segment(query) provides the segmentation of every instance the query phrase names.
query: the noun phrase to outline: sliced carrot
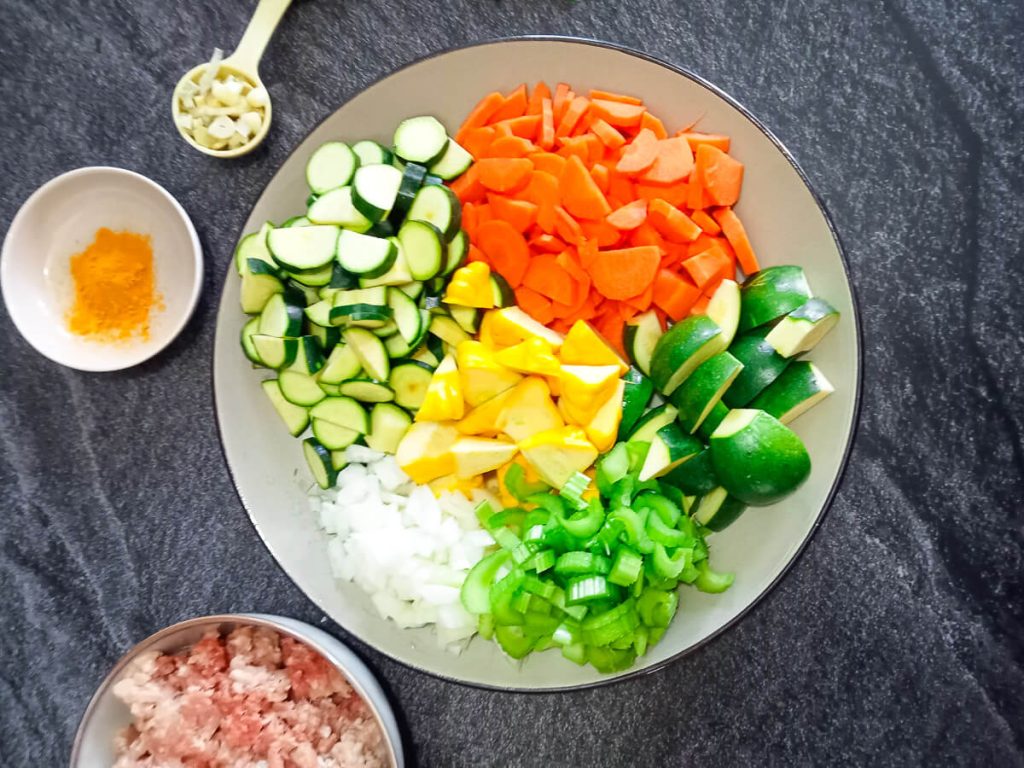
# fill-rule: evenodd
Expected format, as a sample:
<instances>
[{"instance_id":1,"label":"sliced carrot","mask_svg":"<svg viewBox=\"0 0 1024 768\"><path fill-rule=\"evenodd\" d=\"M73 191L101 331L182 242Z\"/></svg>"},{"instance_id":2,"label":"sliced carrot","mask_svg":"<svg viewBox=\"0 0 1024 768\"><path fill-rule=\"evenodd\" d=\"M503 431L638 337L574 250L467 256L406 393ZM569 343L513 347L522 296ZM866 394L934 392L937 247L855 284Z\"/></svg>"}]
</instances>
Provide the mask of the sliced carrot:
<instances>
[{"instance_id":1,"label":"sliced carrot","mask_svg":"<svg viewBox=\"0 0 1024 768\"><path fill-rule=\"evenodd\" d=\"M470 202L476 202L483 199L486 191L479 178L479 171L474 163L469 169L449 185L452 190L463 204Z\"/></svg>"},{"instance_id":2,"label":"sliced carrot","mask_svg":"<svg viewBox=\"0 0 1024 768\"><path fill-rule=\"evenodd\" d=\"M464 131L459 143L476 159L483 157L486 153L487 149L495 139L496 132L495 128L488 126L468 129Z\"/></svg>"},{"instance_id":3,"label":"sliced carrot","mask_svg":"<svg viewBox=\"0 0 1024 768\"><path fill-rule=\"evenodd\" d=\"M536 140L542 117L539 113L535 115L525 115L521 117L508 119L494 124L495 129L507 127L513 137L515 136L533 141Z\"/></svg>"},{"instance_id":4,"label":"sliced carrot","mask_svg":"<svg viewBox=\"0 0 1024 768\"><path fill-rule=\"evenodd\" d=\"M652 167L659 155L659 142L654 133L649 129L643 129L636 136L623 150L621 158L615 166L617 172L632 176L643 173Z\"/></svg>"},{"instance_id":5,"label":"sliced carrot","mask_svg":"<svg viewBox=\"0 0 1024 768\"><path fill-rule=\"evenodd\" d=\"M542 102L544 98L551 99L551 93L549 88L545 82L539 81L535 86L528 101L526 115L540 115L542 111Z\"/></svg>"},{"instance_id":6,"label":"sliced carrot","mask_svg":"<svg viewBox=\"0 0 1024 768\"><path fill-rule=\"evenodd\" d=\"M587 140L585 136L579 137L564 137L560 139L562 147L556 153L567 159L572 156L575 156L585 163L589 165L590 155L590 151Z\"/></svg>"},{"instance_id":7,"label":"sliced carrot","mask_svg":"<svg viewBox=\"0 0 1024 768\"><path fill-rule=\"evenodd\" d=\"M630 236L630 243L634 246L653 246L659 249L660 254L667 253L667 243L658 231L652 225L648 216L647 220L633 231Z\"/></svg>"},{"instance_id":8,"label":"sliced carrot","mask_svg":"<svg viewBox=\"0 0 1024 768\"><path fill-rule=\"evenodd\" d=\"M490 125L490 126L495 132L495 139L505 137L512 137L513 135L510 125L510 120L504 120Z\"/></svg>"},{"instance_id":9,"label":"sliced carrot","mask_svg":"<svg viewBox=\"0 0 1024 768\"><path fill-rule=\"evenodd\" d=\"M594 286L605 297L618 300L638 295L652 282L658 268L660 253L657 247L644 246L621 249L600 251L589 269Z\"/></svg>"},{"instance_id":10,"label":"sliced carrot","mask_svg":"<svg viewBox=\"0 0 1024 768\"><path fill-rule=\"evenodd\" d=\"M581 228L585 237L591 240L596 240L600 248L607 248L617 246L622 238L622 233L604 220L585 220L580 222Z\"/></svg>"},{"instance_id":11,"label":"sliced carrot","mask_svg":"<svg viewBox=\"0 0 1024 768\"><path fill-rule=\"evenodd\" d=\"M604 158L604 146L600 140L594 135L589 133L581 137L584 141L588 153L587 164L592 165L598 162L602 162Z\"/></svg>"},{"instance_id":12,"label":"sliced carrot","mask_svg":"<svg viewBox=\"0 0 1024 768\"><path fill-rule=\"evenodd\" d=\"M691 255L687 244L669 242L665 242L661 245L665 252L662 257L661 267L676 270L680 268L682 262Z\"/></svg>"},{"instance_id":13,"label":"sliced carrot","mask_svg":"<svg viewBox=\"0 0 1024 768\"><path fill-rule=\"evenodd\" d=\"M535 170L548 172L555 176L559 176L564 168L566 162L564 157L550 152L536 152L527 156L533 163Z\"/></svg>"},{"instance_id":14,"label":"sliced carrot","mask_svg":"<svg viewBox=\"0 0 1024 768\"><path fill-rule=\"evenodd\" d=\"M664 125L661 120L649 112L645 111L641 117L640 128L647 128L651 130L659 140L666 139L668 135Z\"/></svg>"},{"instance_id":15,"label":"sliced carrot","mask_svg":"<svg viewBox=\"0 0 1024 768\"><path fill-rule=\"evenodd\" d=\"M595 319L594 323L595 327L608 342L622 357L626 357L624 350L623 339L623 333L625 321L617 311L606 311L603 306L600 311L600 317Z\"/></svg>"},{"instance_id":16,"label":"sliced carrot","mask_svg":"<svg viewBox=\"0 0 1024 768\"><path fill-rule=\"evenodd\" d=\"M512 92L508 96L497 110L490 117L489 123L496 123L508 119L521 117L525 114L527 106L527 92L525 84L522 84Z\"/></svg>"},{"instance_id":17,"label":"sliced carrot","mask_svg":"<svg viewBox=\"0 0 1024 768\"><path fill-rule=\"evenodd\" d=\"M698 287L702 287L713 280L722 278L727 271L731 262L726 254L720 248L712 247L685 260L682 265Z\"/></svg>"},{"instance_id":18,"label":"sliced carrot","mask_svg":"<svg viewBox=\"0 0 1024 768\"><path fill-rule=\"evenodd\" d=\"M556 129L556 137L570 135L580 120L590 107L590 100L583 96L575 96L565 109Z\"/></svg>"},{"instance_id":19,"label":"sliced carrot","mask_svg":"<svg viewBox=\"0 0 1024 768\"><path fill-rule=\"evenodd\" d=\"M667 269L660 269L655 279L653 291L653 300L673 321L677 321L686 316L693 304L700 298L701 292L692 282Z\"/></svg>"},{"instance_id":20,"label":"sliced carrot","mask_svg":"<svg viewBox=\"0 0 1024 768\"><path fill-rule=\"evenodd\" d=\"M711 203L704 189L702 170L701 166L695 158L694 168L690 175L685 203L686 207L692 210L699 210L710 207Z\"/></svg>"},{"instance_id":21,"label":"sliced carrot","mask_svg":"<svg viewBox=\"0 0 1024 768\"><path fill-rule=\"evenodd\" d=\"M527 158L486 158L476 162L473 167L478 171L480 183L488 189L497 192L510 192L522 187L528 180L533 169L532 163Z\"/></svg>"},{"instance_id":22,"label":"sliced carrot","mask_svg":"<svg viewBox=\"0 0 1024 768\"><path fill-rule=\"evenodd\" d=\"M530 260L529 248L523 237L510 223L497 219L478 224L476 244L485 255L491 267L505 278L514 289L521 284Z\"/></svg>"},{"instance_id":23,"label":"sliced carrot","mask_svg":"<svg viewBox=\"0 0 1024 768\"><path fill-rule=\"evenodd\" d=\"M467 260L470 262L482 262L487 263L487 256L475 245L471 244L468 251Z\"/></svg>"},{"instance_id":24,"label":"sliced carrot","mask_svg":"<svg viewBox=\"0 0 1024 768\"><path fill-rule=\"evenodd\" d=\"M590 271L598 257L599 250L598 245L595 241L589 240L584 240L579 246L577 252L581 266L585 270Z\"/></svg>"},{"instance_id":25,"label":"sliced carrot","mask_svg":"<svg viewBox=\"0 0 1024 768\"><path fill-rule=\"evenodd\" d=\"M578 157L572 156L568 160L559 179L560 192L562 205L570 214L579 219L601 219L611 212L610 205L583 163Z\"/></svg>"},{"instance_id":26,"label":"sliced carrot","mask_svg":"<svg viewBox=\"0 0 1024 768\"><path fill-rule=\"evenodd\" d=\"M597 119L592 122L590 129L602 142L609 149L616 149L624 145L626 140L620 132L602 119Z\"/></svg>"},{"instance_id":27,"label":"sliced carrot","mask_svg":"<svg viewBox=\"0 0 1024 768\"><path fill-rule=\"evenodd\" d=\"M685 131L679 131L674 136L685 138L693 151L696 152L698 147L703 144L707 144L717 148L724 152L728 152L730 148L730 137L724 135Z\"/></svg>"},{"instance_id":28,"label":"sliced carrot","mask_svg":"<svg viewBox=\"0 0 1024 768\"><path fill-rule=\"evenodd\" d=\"M501 219L509 223L520 233L524 233L532 227L536 220L538 208L536 204L523 200L518 200L494 194L488 194L488 200L491 208L491 212L495 218Z\"/></svg>"},{"instance_id":29,"label":"sliced carrot","mask_svg":"<svg viewBox=\"0 0 1024 768\"><path fill-rule=\"evenodd\" d=\"M729 206L734 205L739 198L742 184L744 165L719 149L709 144L703 144L698 147L697 153L703 187L714 205Z\"/></svg>"},{"instance_id":30,"label":"sliced carrot","mask_svg":"<svg viewBox=\"0 0 1024 768\"><path fill-rule=\"evenodd\" d=\"M585 134L589 132L593 121L593 118L588 109L577 122L570 135L576 136Z\"/></svg>"},{"instance_id":31,"label":"sliced carrot","mask_svg":"<svg viewBox=\"0 0 1024 768\"><path fill-rule=\"evenodd\" d=\"M646 221L648 201L641 199L627 204L619 208L611 213L606 217L606 221L615 228L623 231L634 230Z\"/></svg>"},{"instance_id":32,"label":"sliced carrot","mask_svg":"<svg viewBox=\"0 0 1024 768\"><path fill-rule=\"evenodd\" d=\"M553 235L547 234L539 234L529 240L530 248L536 251L560 254L568 247L563 241Z\"/></svg>"},{"instance_id":33,"label":"sliced carrot","mask_svg":"<svg viewBox=\"0 0 1024 768\"><path fill-rule=\"evenodd\" d=\"M664 237L671 242L680 243L690 242L696 239L702 232L701 228L687 215L662 199L656 199L649 204L648 211L648 217L653 226Z\"/></svg>"},{"instance_id":34,"label":"sliced carrot","mask_svg":"<svg viewBox=\"0 0 1024 768\"><path fill-rule=\"evenodd\" d=\"M478 221L476 211L476 205L469 203L463 203L461 213L461 227L469 237L471 242L474 238Z\"/></svg>"},{"instance_id":35,"label":"sliced carrot","mask_svg":"<svg viewBox=\"0 0 1024 768\"><path fill-rule=\"evenodd\" d=\"M556 125L560 122L565 109L574 96L574 95L569 85L565 83L558 83L553 99L553 103L554 117Z\"/></svg>"},{"instance_id":36,"label":"sliced carrot","mask_svg":"<svg viewBox=\"0 0 1024 768\"><path fill-rule=\"evenodd\" d=\"M490 221L494 218L489 204L481 204L476 206L476 210L475 214L477 219L476 223L478 228L483 223Z\"/></svg>"},{"instance_id":37,"label":"sliced carrot","mask_svg":"<svg viewBox=\"0 0 1024 768\"><path fill-rule=\"evenodd\" d=\"M636 296L630 298L623 302L635 311L635 313L643 312L650 308L653 298L654 283L652 280L641 293Z\"/></svg>"},{"instance_id":38,"label":"sliced carrot","mask_svg":"<svg viewBox=\"0 0 1024 768\"><path fill-rule=\"evenodd\" d=\"M571 277L558 262L556 256L552 254L536 254L529 262L522 284L548 298L568 306L573 300L573 289Z\"/></svg>"},{"instance_id":39,"label":"sliced carrot","mask_svg":"<svg viewBox=\"0 0 1024 768\"><path fill-rule=\"evenodd\" d=\"M551 307L551 301L535 291L525 286L520 286L515 289L516 303L528 314L541 323L546 324L550 322L554 317Z\"/></svg>"},{"instance_id":40,"label":"sliced carrot","mask_svg":"<svg viewBox=\"0 0 1024 768\"><path fill-rule=\"evenodd\" d=\"M639 125L645 109L642 105L638 105L602 99L594 99L591 103L595 118L604 120L609 124L616 127L635 127Z\"/></svg>"},{"instance_id":41,"label":"sliced carrot","mask_svg":"<svg viewBox=\"0 0 1024 768\"><path fill-rule=\"evenodd\" d=\"M555 233L566 242L570 244L578 244L584 239L582 230L578 222L561 206L555 206Z\"/></svg>"},{"instance_id":42,"label":"sliced carrot","mask_svg":"<svg viewBox=\"0 0 1024 768\"><path fill-rule=\"evenodd\" d=\"M751 275L760 269L759 264L742 222L731 208L723 208L715 211L714 215L728 241L733 248L740 266L746 275Z\"/></svg>"},{"instance_id":43,"label":"sliced carrot","mask_svg":"<svg viewBox=\"0 0 1024 768\"><path fill-rule=\"evenodd\" d=\"M550 150L554 147L555 137L553 106L550 98L544 98L542 101L542 120L538 138L538 143L544 150Z\"/></svg>"},{"instance_id":44,"label":"sliced carrot","mask_svg":"<svg viewBox=\"0 0 1024 768\"><path fill-rule=\"evenodd\" d=\"M703 294L691 308L689 314L694 315L704 314L711 298Z\"/></svg>"},{"instance_id":45,"label":"sliced carrot","mask_svg":"<svg viewBox=\"0 0 1024 768\"><path fill-rule=\"evenodd\" d=\"M694 166L694 158L693 153L685 140L680 138L663 139L658 142L657 158L651 166L642 174L641 179L647 183L671 184L683 181L691 172Z\"/></svg>"},{"instance_id":46,"label":"sliced carrot","mask_svg":"<svg viewBox=\"0 0 1024 768\"><path fill-rule=\"evenodd\" d=\"M685 207L689 187L688 183L682 182L675 184L666 185L637 182L634 186L636 197L650 201L657 199L662 199L679 208Z\"/></svg>"},{"instance_id":47,"label":"sliced carrot","mask_svg":"<svg viewBox=\"0 0 1024 768\"><path fill-rule=\"evenodd\" d=\"M696 210L691 215L692 220L706 233L713 236L721 233L721 228L715 220L709 214L702 210Z\"/></svg>"},{"instance_id":48,"label":"sliced carrot","mask_svg":"<svg viewBox=\"0 0 1024 768\"><path fill-rule=\"evenodd\" d=\"M498 138L489 146L484 155L485 158L522 158L532 153L537 152L539 148L528 139L513 135L509 135Z\"/></svg>"},{"instance_id":49,"label":"sliced carrot","mask_svg":"<svg viewBox=\"0 0 1024 768\"><path fill-rule=\"evenodd\" d=\"M609 189L610 175L608 167L601 163L595 163L590 169L590 173L595 183L603 194L607 195Z\"/></svg>"},{"instance_id":50,"label":"sliced carrot","mask_svg":"<svg viewBox=\"0 0 1024 768\"><path fill-rule=\"evenodd\" d=\"M733 258L735 254L730 254L732 248L724 237L712 236L706 234L702 234L694 241L688 245L688 257L712 247L719 247Z\"/></svg>"},{"instance_id":51,"label":"sliced carrot","mask_svg":"<svg viewBox=\"0 0 1024 768\"><path fill-rule=\"evenodd\" d=\"M603 90L595 89L590 89L589 96L591 100L600 99L606 101L616 102L634 105L643 105L642 100L636 97L625 95Z\"/></svg>"},{"instance_id":52,"label":"sliced carrot","mask_svg":"<svg viewBox=\"0 0 1024 768\"><path fill-rule=\"evenodd\" d=\"M504 96L498 90L487 94L476 104L462 124L456 137L458 143L463 144L462 136L464 132L470 129L484 126L505 102Z\"/></svg>"},{"instance_id":53,"label":"sliced carrot","mask_svg":"<svg viewBox=\"0 0 1024 768\"><path fill-rule=\"evenodd\" d=\"M610 175L609 190L608 194L609 198L617 198L623 206L636 198L636 193L633 185L629 178L624 175L620 174L612 166Z\"/></svg>"},{"instance_id":54,"label":"sliced carrot","mask_svg":"<svg viewBox=\"0 0 1024 768\"><path fill-rule=\"evenodd\" d=\"M559 205L559 193L558 178L551 174L543 171L533 171L527 184L516 196L518 199L530 201L538 206L537 220L536 222L542 231L548 234L555 234L556 228L555 208Z\"/></svg>"}]
</instances>

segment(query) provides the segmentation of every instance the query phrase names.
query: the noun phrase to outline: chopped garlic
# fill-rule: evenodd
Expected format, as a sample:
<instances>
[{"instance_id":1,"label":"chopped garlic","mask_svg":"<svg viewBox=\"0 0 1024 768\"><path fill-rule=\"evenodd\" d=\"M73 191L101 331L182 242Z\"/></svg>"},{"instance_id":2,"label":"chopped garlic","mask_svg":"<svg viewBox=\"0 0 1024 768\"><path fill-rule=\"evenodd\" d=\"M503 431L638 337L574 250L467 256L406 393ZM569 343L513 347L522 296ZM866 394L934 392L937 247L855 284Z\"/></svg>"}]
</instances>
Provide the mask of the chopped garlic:
<instances>
[{"instance_id":1,"label":"chopped garlic","mask_svg":"<svg viewBox=\"0 0 1024 768\"><path fill-rule=\"evenodd\" d=\"M230 106L238 104L242 99L242 95L243 83L233 77L225 81L215 81L212 87L211 92L212 96L222 104L226 106Z\"/></svg>"},{"instance_id":2,"label":"chopped garlic","mask_svg":"<svg viewBox=\"0 0 1024 768\"><path fill-rule=\"evenodd\" d=\"M265 88L261 86L251 89L246 96L246 100L251 107L266 107L269 102L269 96Z\"/></svg>"},{"instance_id":3,"label":"chopped garlic","mask_svg":"<svg viewBox=\"0 0 1024 768\"><path fill-rule=\"evenodd\" d=\"M253 111L244 113L240 116L239 121L245 123L249 129L251 133L255 133L259 131L263 122L260 113Z\"/></svg>"},{"instance_id":4,"label":"chopped garlic","mask_svg":"<svg viewBox=\"0 0 1024 768\"><path fill-rule=\"evenodd\" d=\"M179 114L176 118L176 123L180 129L189 130L192 128L193 121L191 116L187 114Z\"/></svg>"},{"instance_id":5,"label":"chopped garlic","mask_svg":"<svg viewBox=\"0 0 1024 768\"><path fill-rule=\"evenodd\" d=\"M213 55L205 70L203 72L198 82L198 87L201 94L205 96L219 73L220 65L223 58L223 52L220 48L215 48Z\"/></svg>"},{"instance_id":6,"label":"chopped garlic","mask_svg":"<svg viewBox=\"0 0 1024 768\"><path fill-rule=\"evenodd\" d=\"M210 124L208 128L210 134L218 139L228 140L235 131L235 125L233 119L222 115L215 118Z\"/></svg>"}]
</instances>

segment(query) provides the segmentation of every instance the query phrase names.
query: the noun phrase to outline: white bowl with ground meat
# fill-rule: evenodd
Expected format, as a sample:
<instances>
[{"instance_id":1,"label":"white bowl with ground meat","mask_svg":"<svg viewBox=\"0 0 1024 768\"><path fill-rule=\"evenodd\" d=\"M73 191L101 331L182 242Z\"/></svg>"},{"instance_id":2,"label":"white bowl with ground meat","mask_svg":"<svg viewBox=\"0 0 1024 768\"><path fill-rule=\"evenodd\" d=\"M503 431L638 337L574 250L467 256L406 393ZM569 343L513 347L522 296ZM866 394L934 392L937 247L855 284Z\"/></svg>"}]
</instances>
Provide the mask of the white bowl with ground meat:
<instances>
[{"instance_id":1,"label":"white bowl with ground meat","mask_svg":"<svg viewBox=\"0 0 1024 768\"><path fill-rule=\"evenodd\" d=\"M267 768L403 768L404 762L397 721L384 692L368 668L345 646L323 631L290 618L256 614L230 614L191 619L159 631L134 647L115 665L89 703L76 736L70 761L72 768L155 768L159 766L197 764Z\"/></svg>"}]
</instances>

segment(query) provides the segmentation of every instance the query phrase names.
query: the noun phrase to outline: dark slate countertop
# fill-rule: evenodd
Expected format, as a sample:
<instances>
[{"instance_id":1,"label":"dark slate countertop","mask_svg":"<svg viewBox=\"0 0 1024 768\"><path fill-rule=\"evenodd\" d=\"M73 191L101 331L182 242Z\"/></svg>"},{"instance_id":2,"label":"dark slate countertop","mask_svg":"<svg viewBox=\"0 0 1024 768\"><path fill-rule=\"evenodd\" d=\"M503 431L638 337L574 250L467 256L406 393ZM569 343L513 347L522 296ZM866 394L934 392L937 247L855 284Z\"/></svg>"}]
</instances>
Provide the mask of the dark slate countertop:
<instances>
[{"instance_id":1,"label":"dark slate countertop","mask_svg":"<svg viewBox=\"0 0 1024 768\"><path fill-rule=\"evenodd\" d=\"M171 622L205 613L256 610L321 622L323 616L279 570L253 530L232 488L218 445L209 383L215 307L234 239L258 193L300 138L336 106L394 67L449 46L507 34L556 33L596 37L635 47L706 76L747 105L791 148L828 206L846 247L862 310L865 346L864 401L859 433L841 491L811 545L783 582L738 626L689 657L657 673L599 689L559 695L512 695L459 687L407 669L355 644L392 693L404 722L413 763L428 766L641 765L1024 765L1024 568L1022 546L1024 391L1024 161L1024 6L1015 1L877 0L862 3L561 0L440 0L434 3L297 1L278 31L261 71L273 93L276 121L265 147L228 167L185 148L166 117L171 86L187 66L238 40L252 3L4 0L0 20L0 226L5 230L21 202L44 180L79 165L112 164L142 172L167 187L194 217L208 263L199 309L181 337L160 357L132 371L97 376L63 369L31 351L0 308L0 703L0 766L64 765L77 722L95 686L126 647Z\"/></svg>"}]
</instances>

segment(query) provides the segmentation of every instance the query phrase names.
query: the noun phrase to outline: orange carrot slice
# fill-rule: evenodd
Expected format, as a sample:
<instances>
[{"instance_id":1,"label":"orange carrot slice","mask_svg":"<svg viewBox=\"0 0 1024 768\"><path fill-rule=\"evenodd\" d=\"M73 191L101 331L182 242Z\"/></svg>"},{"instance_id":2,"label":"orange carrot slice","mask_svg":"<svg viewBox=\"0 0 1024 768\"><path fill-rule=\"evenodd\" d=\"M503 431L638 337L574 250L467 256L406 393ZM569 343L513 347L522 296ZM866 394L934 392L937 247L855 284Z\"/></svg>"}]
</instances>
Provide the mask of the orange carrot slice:
<instances>
[{"instance_id":1,"label":"orange carrot slice","mask_svg":"<svg viewBox=\"0 0 1024 768\"><path fill-rule=\"evenodd\" d=\"M493 216L509 223L520 233L525 233L532 227L536 220L538 208L536 204L523 200L518 200L495 194L488 194L488 200Z\"/></svg>"},{"instance_id":2,"label":"orange carrot slice","mask_svg":"<svg viewBox=\"0 0 1024 768\"><path fill-rule=\"evenodd\" d=\"M649 204L648 211L648 217L655 229L670 242L683 243L694 241L703 231L693 220L684 213L662 199L656 199Z\"/></svg>"},{"instance_id":3,"label":"orange carrot slice","mask_svg":"<svg viewBox=\"0 0 1024 768\"><path fill-rule=\"evenodd\" d=\"M499 108L491 115L489 123L496 123L508 119L521 117L525 114L527 106L527 93L525 84L522 84L511 93L503 102Z\"/></svg>"},{"instance_id":4,"label":"orange carrot slice","mask_svg":"<svg viewBox=\"0 0 1024 768\"><path fill-rule=\"evenodd\" d=\"M642 100L636 97L630 96L608 91L597 89L590 89L589 96L591 100L600 99L602 100L634 105L643 105Z\"/></svg>"},{"instance_id":5,"label":"orange carrot slice","mask_svg":"<svg viewBox=\"0 0 1024 768\"><path fill-rule=\"evenodd\" d=\"M723 208L715 211L714 215L730 245L734 249L736 257L744 273L749 276L760 270L759 264L744 227L739 218L731 208Z\"/></svg>"},{"instance_id":6,"label":"orange carrot slice","mask_svg":"<svg viewBox=\"0 0 1024 768\"><path fill-rule=\"evenodd\" d=\"M714 205L727 206L734 205L739 199L744 169L744 165L721 150L709 144L703 144L698 147L697 153L703 187Z\"/></svg>"},{"instance_id":7,"label":"orange carrot slice","mask_svg":"<svg viewBox=\"0 0 1024 768\"><path fill-rule=\"evenodd\" d=\"M717 148L724 152L728 152L730 148L730 137L718 134L710 134L697 132L682 131L675 133L675 136L685 138L693 151L696 152L698 148L701 144L707 144Z\"/></svg>"},{"instance_id":8,"label":"orange carrot slice","mask_svg":"<svg viewBox=\"0 0 1024 768\"><path fill-rule=\"evenodd\" d=\"M529 248L523 236L509 223L500 219L493 219L478 224L476 244L485 255L489 264L514 288L521 284L530 260Z\"/></svg>"},{"instance_id":9,"label":"orange carrot slice","mask_svg":"<svg viewBox=\"0 0 1024 768\"><path fill-rule=\"evenodd\" d=\"M659 140L666 139L668 135L664 125L661 120L656 117L649 112L645 111L642 116L640 122L640 127L650 129Z\"/></svg>"},{"instance_id":10,"label":"orange carrot slice","mask_svg":"<svg viewBox=\"0 0 1024 768\"><path fill-rule=\"evenodd\" d=\"M643 129L636 136L630 144L626 146L615 168L620 173L633 176L643 173L652 167L659 155L659 143L654 133L649 129Z\"/></svg>"},{"instance_id":11,"label":"orange carrot slice","mask_svg":"<svg viewBox=\"0 0 1024 768\"><path fill-rule=\"evenodd\" d=\"M498 90L485 95L471 111L460 127L456 140L462 145L461 135L468 129L484 126L505 101L504 97Z\"/></svg>"},{"instance_id":12,"label":"orange carrot slice","mask_svg":"<svg viewBox=\"0 0 1024 768\"><path fill-rule=\"evenodd\" d=\"M544 98L551 99L551 93L549 88L545 82L541 81L535 85L528 101L526 115L540 115L542 110L542 103Z\"/></svg>"},{"instance_id":13,"label":"orange carrot slice","mask_svg":"<svg viewBox=\"0 0 1024 768\"><path fill-rule=\"evenodd\" d=\"M478 173L480 183L489 190L500 192L510 192L520 188L527 182L533 169L532 163L527 158L486 158L476 162L474 166Z\"/></svg>"},{"instance_id":14,"label":"orange carrot slice","mask_svg":"<svg viewBox=\"0 0 1024 768\"><path fill-rule=\"evenodd\" d=\"M537 152L539 148L527 139L513 135L507 135L494 140L485 152L484 157L489 158L522 158L532 153Z\"/></svg>"},{"instance_id":15,"label":"orange carrot slice","mask_svg":"<svg viewBox=\"0 0 1024 768\"><path fill-rule=\"evenodd\" d=\"M685 139L677 138L659 140L657 147L657 156L654 162L643 174L640 178L645 182L661 184L674 184L687 178L694 166L694 156Z\"/></svg>"},{"instance_id":16,"label":"orange carrot slice","mask_svg":"<svg viewBox=\"0 0 1024 768\"><path fill-rule=\"evenodd\" d=\"M644 106L602 99L594 99L591 103L595 119L602 119L609 124L616 127L635 127L639 125L645 110Z\"/></svg>"},{"instance_id":17,"label":"orange carrot slice","mask_svg":"<svg viewBox=\"0 0 1024 768\"><path fill-rule=\"evenodd\" d=\"M701 228L704 233L714 236L721 233L721 228L715 220L707 213L703 210L696 210L691 215L692 220Z\"/></svg>"},{"instance_id":18,"label":"orange carrot slice","mask_svg":"<svg viewBox=\"0 0 1024 768\"><path fill-rule=\"evenodd\" d=\"M594 286L602 295L608 298L620 300L639 295L651 284L659 266L660 254L658 247L642 246L622 249L599 251L596 258L589 269Z\"/></svg>"},{"instance_id":19,"label":"orange carrot slice","mask_svg":"<svg viewBox=\"0 0 1024 768\"><path fill-rule=\"evenodd\" d=\"M593 121L590 127L591 132L595 134L608 149L617 149L625 144L625 137L618 130L600 118Z\"/></svg>"},{"instance_id":20,"label":"orange carrot slice","mask_svg":"<svg viewBox=\"0 0 1024 768\"><path fill-rule=\"evenodd\" d=\"M647 217L648 201L641 199L627 204L610 213L606 218L607 222L618 230L626 231L633 230L643 224Z\"/></svg>"},{"instance_id":21,"label":"orange carrot slice","mask_svg":"<svg viewBox=\"0 0 1024 768\"><path fill-rule=\"evenodd\" d=\"M568 161L560 177L559 182L562 205L568 213L580 219L601 219L612 211L605 197L581 160L573 155Z\"/></svg>"}]
</instances>

